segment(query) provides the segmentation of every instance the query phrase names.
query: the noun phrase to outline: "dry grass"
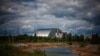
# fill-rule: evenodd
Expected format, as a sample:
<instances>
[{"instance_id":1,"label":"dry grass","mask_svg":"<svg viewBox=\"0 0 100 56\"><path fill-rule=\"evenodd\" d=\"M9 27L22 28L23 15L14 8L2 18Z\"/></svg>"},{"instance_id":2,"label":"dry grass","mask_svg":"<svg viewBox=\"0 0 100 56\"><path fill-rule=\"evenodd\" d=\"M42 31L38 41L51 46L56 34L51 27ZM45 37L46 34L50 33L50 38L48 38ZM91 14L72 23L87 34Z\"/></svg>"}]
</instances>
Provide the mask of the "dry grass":
<instances>
[{"instance_id":1,"label":"dry grass","mask_svg":"<svg viewBox=\"0 0 100 56\"><path fill-rule=\"evenodd\" d=\"M86 47L82 48L78 48L73 50L73 53L79 54L81 56L100 56L100 50L99 52L100 45L87 45Z\"/></svg>"}]
</instances>

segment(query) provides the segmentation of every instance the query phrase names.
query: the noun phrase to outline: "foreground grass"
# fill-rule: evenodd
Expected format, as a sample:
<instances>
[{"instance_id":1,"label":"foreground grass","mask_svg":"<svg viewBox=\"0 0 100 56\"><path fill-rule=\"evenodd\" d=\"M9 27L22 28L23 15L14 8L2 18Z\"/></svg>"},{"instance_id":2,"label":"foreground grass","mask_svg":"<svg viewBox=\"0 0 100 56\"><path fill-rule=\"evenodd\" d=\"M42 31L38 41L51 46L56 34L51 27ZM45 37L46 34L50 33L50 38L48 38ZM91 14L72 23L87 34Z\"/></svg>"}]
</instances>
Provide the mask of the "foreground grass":
<instances>
[{"instance_id":1,"label":"foreground grass","mask_svg":"<svg viewBox=\"0 0 100 56\"><path fill-rule=\"evenodd\" d=\"M45 52L39 51L41 50L36 50L32 53L23 52L18 50L17 48L13 47L10 45L4 44L0 44L0 56L46 56Z\"/></svg>"}]
</instances>

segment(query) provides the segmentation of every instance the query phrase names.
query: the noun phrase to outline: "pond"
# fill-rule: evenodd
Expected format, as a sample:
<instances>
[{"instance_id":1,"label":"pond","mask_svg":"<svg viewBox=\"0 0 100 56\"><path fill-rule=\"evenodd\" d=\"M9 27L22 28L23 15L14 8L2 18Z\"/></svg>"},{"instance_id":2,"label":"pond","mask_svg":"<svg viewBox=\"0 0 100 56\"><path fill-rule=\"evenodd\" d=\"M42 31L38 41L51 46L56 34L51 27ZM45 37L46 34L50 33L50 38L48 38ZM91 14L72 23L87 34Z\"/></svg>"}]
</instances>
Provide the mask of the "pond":
<instances>
[{"instance_id":1,"label":"pond","mask_svg":"<svg viewBox=\"0 0 100 56\"><path fill-rule=\"evenodd\" d=\"M72 48L48 48L46 49L42 49L40 50L44 51L47 56L78 56L80 55L74 54L70 51L72 51Z\"/></svg>"}]
</instances>

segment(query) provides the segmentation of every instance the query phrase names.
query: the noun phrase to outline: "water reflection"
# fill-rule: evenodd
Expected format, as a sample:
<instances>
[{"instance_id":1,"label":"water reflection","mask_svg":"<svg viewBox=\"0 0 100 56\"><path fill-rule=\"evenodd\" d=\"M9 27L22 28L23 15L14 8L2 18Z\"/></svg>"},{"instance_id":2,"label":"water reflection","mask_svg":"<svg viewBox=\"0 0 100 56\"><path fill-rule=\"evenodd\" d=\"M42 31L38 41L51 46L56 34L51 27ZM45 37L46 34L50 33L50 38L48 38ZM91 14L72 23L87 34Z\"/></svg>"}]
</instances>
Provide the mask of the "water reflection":
<instances>
[{"instance_id":1,"label":"water reflection","mask_svg":"<svg viewBox=\"0 0 100 56\"><path fill-rule=\"evenodd\" d=\"M44 50L47 55L48 56L79 56L79 55L71 53L71 50L73 49L69 48L49 48L45 49L42 49L43 52Z\"/></svg>"}]
</instances>

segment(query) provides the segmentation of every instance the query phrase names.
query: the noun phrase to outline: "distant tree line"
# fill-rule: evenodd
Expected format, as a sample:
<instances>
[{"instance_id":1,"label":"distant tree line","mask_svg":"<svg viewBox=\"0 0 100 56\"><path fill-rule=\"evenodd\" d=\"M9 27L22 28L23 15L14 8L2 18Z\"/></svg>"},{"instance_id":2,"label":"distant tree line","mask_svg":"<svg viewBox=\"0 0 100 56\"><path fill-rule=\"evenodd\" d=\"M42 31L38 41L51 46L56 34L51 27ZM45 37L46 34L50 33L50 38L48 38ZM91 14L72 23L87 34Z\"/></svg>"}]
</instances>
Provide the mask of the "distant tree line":
<instances>
[{"instance_id":1,"label":"distant tree line","mask_svg":"<svg viewBox=\"0 0 100 56\"><path fill-rule=\"evenodd\" d=\"M0 36L0 42L6 42L10 43L8 42L12 43L16 42L14 43L18 42L16 43L21 42L25 42L23 43L28 42L67 42L65 43L70 42L68 43L75 42L81 42L95 44L100 44L100 36L97 34L92 34L91 37L85 37L85 36L81 34L82 35L73 35L70 33L64 33L62 37L63 38L49 37L40 37L34 36L30 36L26 34L13 36L12 35L6 36Z\"/></svg>"},{"instance_id":2,"label":"distant tree line","mask_svg":"<svg viewBox=\"0 0 100 56\"><path fill-rule=\"evenodd\" d=\"M85 37L85 36L81 34L82 35L72 35L70 32L69 34L65 33L64 33L62 39L64 40L62 41L73 42L81 42L93 44L100 44L100 35L98 34L93 34L89 37Z\"/></svg>"}]
</instances>

